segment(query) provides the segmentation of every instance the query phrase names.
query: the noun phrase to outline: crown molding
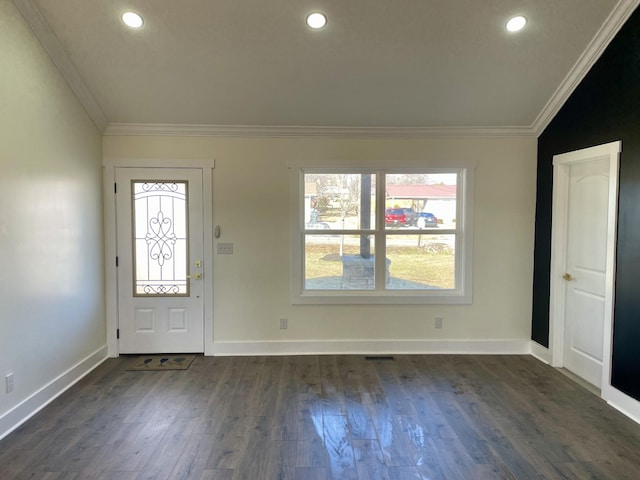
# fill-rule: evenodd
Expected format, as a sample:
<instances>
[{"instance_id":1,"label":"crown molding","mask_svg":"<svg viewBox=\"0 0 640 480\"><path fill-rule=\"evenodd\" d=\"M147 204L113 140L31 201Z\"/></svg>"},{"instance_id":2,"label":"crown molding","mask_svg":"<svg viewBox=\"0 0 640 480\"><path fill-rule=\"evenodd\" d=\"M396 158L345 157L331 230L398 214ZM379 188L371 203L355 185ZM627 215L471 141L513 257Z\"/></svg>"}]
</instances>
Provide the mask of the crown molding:
<instances>
[{"instance_id":1,"label":"crown molding","mask_svg":"<svg viewBox=\"0 0 640 480\"><path fill-rule=\"evenodd\" d=\"M49 25L42 13L32 0L12 0L58 70L78 99L101 134L106 129L108 122L107 118L99 105L96 101Z\"/></svg>"},{"instance_id":2,"label":"crown molding","mask_svg":"<svg viewBox=\"0 0 640 480\"><path fill-rule=\"evenodd\" d=\"M573 67L537 117L531 127L538 137L546 128L603 53L618 32L640 4L640 0L620 0Z\"/></svg>"},{"instance_id":3,"label":"crown molding","mask_svg":"<svg viewBox=\"0 0 640 480\"><path fill-rule=\"evenodd\" d=\"M104 132L104 136L200 136L223 137L270 137L274 138L299 137L367 138L403 138L401 139L444 137L532 137L536 134L530 127L343 127L321 126L275 126L211 125L118 123L110 123Z\"/></svg>"}]
</instances>

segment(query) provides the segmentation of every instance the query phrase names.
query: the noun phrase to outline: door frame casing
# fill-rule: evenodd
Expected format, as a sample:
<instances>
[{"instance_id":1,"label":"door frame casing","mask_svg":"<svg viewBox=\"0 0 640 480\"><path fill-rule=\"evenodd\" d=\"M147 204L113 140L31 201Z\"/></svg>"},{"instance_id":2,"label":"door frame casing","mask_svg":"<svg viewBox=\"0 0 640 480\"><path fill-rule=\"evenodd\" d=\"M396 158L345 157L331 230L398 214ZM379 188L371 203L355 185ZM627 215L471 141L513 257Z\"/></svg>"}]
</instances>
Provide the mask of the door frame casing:
<instances>
[{"instance_id":1,"label":"door frame casing","mask_svg":"<svg viewBox=\"0 0 640 480\"><path fill-rule=\"evenodd\" d=\"M603 351L601 390L603 394L610 383L614 296L616 238L619 158L622 148L622 141L618 141L553 156L553 186L551 272L550 279L550 341L551 365L555 367L564 367L564 361L566 285L562 277L566 271L566 253L568 238L567 231L569 208L568 202L569 194L569 168L573 164L600 158L609 158L609 181L605 287Z\"/></svg>"},{"instance_id":2,"label":"door frame casing","mask_svg":"<svg viewBox=\"0 0 640 480\"><path fill-rule=\"evenodd\" d=\"M108 356L113 358L119 356L119 350L117 334L118 324L118 285L116 261L117 252L116 197L114 186L116 179L116 168L170 168L201 169L203 179L203 226L204 232L203 275L204 325L204 355L213 355L213 218L213 172L215 165L214 159L191 160L183 159L140 159L118 158L105 160L103 165L105 262L106 323Z\"/></svg>"}]
</instances>

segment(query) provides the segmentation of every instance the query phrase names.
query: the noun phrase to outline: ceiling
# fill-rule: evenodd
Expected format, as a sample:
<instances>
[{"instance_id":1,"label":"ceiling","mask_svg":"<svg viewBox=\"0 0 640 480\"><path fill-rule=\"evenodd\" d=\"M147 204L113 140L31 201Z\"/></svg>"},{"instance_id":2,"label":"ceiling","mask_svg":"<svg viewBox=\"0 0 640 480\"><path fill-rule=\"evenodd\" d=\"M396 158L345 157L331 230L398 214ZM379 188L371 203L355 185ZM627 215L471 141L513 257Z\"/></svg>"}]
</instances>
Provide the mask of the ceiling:
<instances>
[{"instance_id":1,"label":"ceiling","mask_svg":"<svg viewBox=\"0 0 640 480\"><path fill-rule=\"evenodd\" d=\"M635 0L327 0L13 0L102 132L123 124L199 125L276 127L393 128L398 129L471 128L509 130L532 133L540 130L570 93L639 2ZM146 23L139 31L126 28L120 20L121 13L130 8L142 14ZM317 10L326 14L329 22L324 30L313 31L304 24L305 15ZM515 13L527 16L528 26L519 33L508 33L503 26Z\"/></svg>"}]
</instances>

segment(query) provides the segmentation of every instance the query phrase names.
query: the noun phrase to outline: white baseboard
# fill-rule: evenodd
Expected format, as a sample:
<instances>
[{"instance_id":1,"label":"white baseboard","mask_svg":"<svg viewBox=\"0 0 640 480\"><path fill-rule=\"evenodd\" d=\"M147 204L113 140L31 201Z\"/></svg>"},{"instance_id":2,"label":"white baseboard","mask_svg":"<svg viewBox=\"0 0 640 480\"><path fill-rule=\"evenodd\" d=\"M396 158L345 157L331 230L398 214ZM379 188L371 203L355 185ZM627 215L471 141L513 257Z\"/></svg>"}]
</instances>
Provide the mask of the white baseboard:
<instances>
[{"instance_id":1,"label":"white baseboard","mask_svg":"<svg viewBox=\"0 0 640 480\"><path fill-rule=\"evenodd\" d=\"M220 356L281 355L347 354L496 354L530 354L530 340L510 339L508 340L343 340L295 341L260 341L214 342L213 355Z\"/></svg>"},{"instance_id":2,"label":"white baseboard","mask_svg":"<svg viewBox=\"0 0 640 480\"><path fill-rule=\"evenodd\" d=\"M107 346L105 345L88 356L41 388L16 406L0 417L0 439L5 437L46 406L98 366L107 359Z\"/></svg>"},{"instance_id":3,"label":"white baseboard","mask_svg":"<svg viewBox=\"0 0 640 480\"><path fill-rule=\"evenodd\" d=\"M602 397L608 404L633 420L640 425L640 402L629 396L612 386L605 386L602 390Z\"/></svg>"},{"instance_id":4,"label":"white baseboard","mask_svg":"<svg viewBox=\"0 0 640 480\"><path fill-rule=\"evenodd\" d=\"M531 352L530 350L531 355L546 364L551 364L551 353L549 349L543 346L532 340L531 343Z\"/></svg>"}]
</instances>

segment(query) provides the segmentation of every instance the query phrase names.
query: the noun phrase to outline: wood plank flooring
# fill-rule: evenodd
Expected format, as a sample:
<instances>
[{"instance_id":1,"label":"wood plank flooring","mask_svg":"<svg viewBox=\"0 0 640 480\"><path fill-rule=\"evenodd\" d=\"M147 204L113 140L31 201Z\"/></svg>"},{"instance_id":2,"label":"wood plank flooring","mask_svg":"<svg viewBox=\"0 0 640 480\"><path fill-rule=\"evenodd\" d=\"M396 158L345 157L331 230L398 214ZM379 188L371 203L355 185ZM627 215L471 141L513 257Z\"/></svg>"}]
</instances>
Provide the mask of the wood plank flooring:
<instances>
[{"instance_id":1,"label":"wood plank flooring","mask_svg":"<svg viewBox=\"0 0 640 480\"><path fill-rule=\"evenodd\" d=\"M362 356L198 357L188 371L134 372L124 371L131 358L110 359L0 443L0 480L154 480L175 479L218 480L314 480L551 479L640 479L640 427L566 376L528 356L399 355L393 360L367 360Z\"/></svg>"}]
</instances>

